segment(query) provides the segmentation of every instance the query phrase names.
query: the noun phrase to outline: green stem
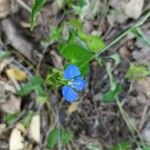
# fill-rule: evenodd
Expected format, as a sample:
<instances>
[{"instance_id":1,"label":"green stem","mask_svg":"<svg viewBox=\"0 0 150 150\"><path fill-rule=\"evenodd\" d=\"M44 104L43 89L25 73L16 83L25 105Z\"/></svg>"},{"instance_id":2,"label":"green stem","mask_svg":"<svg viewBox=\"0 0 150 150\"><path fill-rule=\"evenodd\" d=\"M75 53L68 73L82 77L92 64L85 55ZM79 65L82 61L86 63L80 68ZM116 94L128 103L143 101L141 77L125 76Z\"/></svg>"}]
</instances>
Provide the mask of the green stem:
<instances>
[{"instance_id":1,"label":"green stem","mask_svg":"<svg viewBox=\"0 0 150 150\"><path fill-rule=\"evenodd\" d=\"M150 17L150 10L141 20L131 27L130 27L120 35L114 40L103 49L97 53L92 57L93 59L97 57L99 57L99 55L100 55L111 47L119 41L129 33L135 28L139 27L144 24L146 20Z\"/></svg>"},{"instance_id":2,"label":"green stem","mask_svg":"<svg viewBox=\"0 0 150 150\"><path fill-rule=\"evenodd\" d=\"M133 138L135 142L138 147L142 147L140 146L145 144L144 143L140 134L136 127L132 121L129 117L129 116L126 111L124 111L123 107L121 102L120 102L118 97L116 97L116 102L118 106L120 113L124 120ZM141 142L138 142L136 137L137 137L138 135L138 137L140 141Z\"/></svg>"}]
</instances>

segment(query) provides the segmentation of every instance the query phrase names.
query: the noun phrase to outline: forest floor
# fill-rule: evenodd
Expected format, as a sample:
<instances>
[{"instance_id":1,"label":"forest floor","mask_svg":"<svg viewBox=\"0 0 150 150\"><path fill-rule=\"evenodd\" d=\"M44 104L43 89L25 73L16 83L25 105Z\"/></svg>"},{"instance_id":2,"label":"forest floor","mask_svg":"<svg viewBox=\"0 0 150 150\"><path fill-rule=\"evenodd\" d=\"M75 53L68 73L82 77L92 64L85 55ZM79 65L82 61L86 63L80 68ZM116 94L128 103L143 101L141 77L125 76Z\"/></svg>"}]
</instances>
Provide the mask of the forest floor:
<instances>
[{"instance_id":1,"label":"forest floor","mask_svg":"<svg viewBox=\"0 0 150 150\"><path fill-rule=\"evenodd\" d=\"M140 79L132 78L125 78L131 64L145 66L150 72L150 14L150 0L88 0L89 6L82 13L82 22L84 30L87 34L96 34L100 36L106 44L107 50L102 55L103 58L118 53L121 60L119 65L114 68L113 73L114 79L123 85L123 90L119 96L120 105L115 102L107 103L103 102L100 97L110 88L109 77L104 66L99 66L96 60L90 62L89 72L86 76L89 85L81 95L79 100L71 104L65 101L58 89L54 90L47 88L49 96L48 102L41 106L37 103L35 93L33 92L23 97L16 95L17 91L26 83L28 79L38 74L45 79L49 68L63 69L65 61L59 52L56 41L45 48L43 42L48 37L51 32L51 26L55 27L59 26L69 20L74 16L79 19L78 16L73 13L71 8L64 6L60 7L57 2L49 0L42 9L38 17L36 26L32 32L30 30L30 18L33 1L29 0L0 0L0 52L10 52L9 56L4 57L0 55L0 150L17 150L21 149L30 150L47 149L46 142L49 131L56 127L66 128L72 131L74 134L73 138L65 148L62 148L60 143L53 149L80 150L142 150L141 144L150 145L150 75L141 69L140 71L134 70L135 72L145 74ZM113 146L119 143L128 143L132 145L130 148L120 148ZM132 27L139 23L141 23L135 32L130 32ZM27 120L27 126L23 125L23 120ZM63 36L68 33L65 30Z\"/></svg>"}]
</instances>

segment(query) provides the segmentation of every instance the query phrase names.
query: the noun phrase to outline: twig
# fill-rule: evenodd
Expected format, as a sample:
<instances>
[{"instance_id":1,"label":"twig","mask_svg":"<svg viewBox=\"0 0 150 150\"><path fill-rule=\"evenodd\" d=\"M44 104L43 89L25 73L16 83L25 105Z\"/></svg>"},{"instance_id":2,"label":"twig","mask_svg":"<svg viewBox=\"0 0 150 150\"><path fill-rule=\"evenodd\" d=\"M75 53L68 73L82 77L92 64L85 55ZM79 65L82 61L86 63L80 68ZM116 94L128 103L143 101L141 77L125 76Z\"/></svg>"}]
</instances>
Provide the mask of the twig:
<instances>
[{"instance_id":1,"label":"twig","mask_svg":"<svg viewBox=\"0 0 150 150\"><path fill-rule=\"evenodd\" d=\"M146 118L145 120L146 117L149 106L150 105L146 105L144 108L141 119L139 125L139 130L141 131L145 122Z\"/></svg>"},{"instance_id":2,"label":"twig","mask_svg":"<svg viewBox=\"0 0 150 150\"><path fill-rule=\"evenodd\" d=\"M137 146L139 147L145 144L142 143L144 143L140 134L135 125L135 123L134 125L128 114L125 110L124 112L123 105L124 104L120 102L118 97L116 97L116 102L118 106L120 113L124 120L133 138ZM136 136L139 138L140 142L138 142Z\"/></svg>"},{"instance_id":3,"label":"twig","mask_svg":"<svg viewBox=\"0 0 150 150\"><path fill-rule=\"evenodd\" d=\"M32 9L22 0L17 0L18 4L19 4L29 12L31 13Z\"/></svg>"}]
</instances>

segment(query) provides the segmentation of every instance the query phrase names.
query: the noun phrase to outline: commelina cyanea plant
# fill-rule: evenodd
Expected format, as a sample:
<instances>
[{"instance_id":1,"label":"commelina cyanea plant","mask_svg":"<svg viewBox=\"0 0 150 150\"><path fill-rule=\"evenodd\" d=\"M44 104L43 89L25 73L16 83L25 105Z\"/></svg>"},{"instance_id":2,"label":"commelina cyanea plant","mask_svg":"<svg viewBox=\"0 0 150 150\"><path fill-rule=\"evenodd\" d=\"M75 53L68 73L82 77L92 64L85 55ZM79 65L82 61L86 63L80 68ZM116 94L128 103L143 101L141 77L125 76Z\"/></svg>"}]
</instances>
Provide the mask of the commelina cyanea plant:
<instances>
[{"instance_id":1,"label":"commelina cyanea plant","mask_svg":"<svg viewBox=\"0 0 150 150\"><path fill-rule=\"evenodd\" d=\"M68 80L68 84L63 86L62 91L62 93L65 99L66 100L70 102L76 101L77 100L79 96L79 92L86 88L87 86L87 81L83 79L83 76L82 78L81 73L79 69L76 65L71 64L65 69L64 74L64 79L67 80Z\"/></svg>"}]
</instances>

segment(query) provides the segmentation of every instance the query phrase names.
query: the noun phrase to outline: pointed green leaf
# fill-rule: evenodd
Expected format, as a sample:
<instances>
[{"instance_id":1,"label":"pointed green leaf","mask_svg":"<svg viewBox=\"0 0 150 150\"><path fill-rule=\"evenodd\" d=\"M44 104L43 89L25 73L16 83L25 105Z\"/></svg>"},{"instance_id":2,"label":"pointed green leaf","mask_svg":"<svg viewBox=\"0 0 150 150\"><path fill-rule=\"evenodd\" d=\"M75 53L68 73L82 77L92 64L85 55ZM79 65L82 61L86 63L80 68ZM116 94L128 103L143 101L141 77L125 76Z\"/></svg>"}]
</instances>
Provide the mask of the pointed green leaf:
<instances>
[{"instance_id":1,"label":"pointed green leaf","mask_svg":"<svg viewBox=\"0 0 150 150\"><path fill-rule=\"evenodd\" d=\"M11 53L6 51L2 51L1 49L0 54L0 60L5 58L9 56L10 56Z\"/></svg>"},{"instance_id":2,"label":"pointed green leaf","mask_svg":"<svg viewBox=\"0 0 150 150\"><path fill-rule=\"evenodd\" d=\"M59 141L59 139L62 145L63 146L67 145L70 141L71 139L72 141L73 136L73 132L72 134L71 130L67 129L64 129L54 128L50 133L48 136L47 143L49 148L54 148Z\"/></svg>"},{"instance_id":3,"label":"pointed green leaf","mask_svg":"<svg viewBox=\"0 0 150 150\"><path fill-rule=\"evenodd\" d=\"M28 83L24 85L21 90L17 92L17 95L21 96L25 96L29 94L30 92L31 94L31 92L34 88L34 86L30 83Z\"/></svg>"},{"instance_id":4,"label":"pointed green leaf","mask_svg":"<svg viewBox=\"0 0 150 150\"><path fill-rule=\"evenodd\" d=\"M93 54L84 48L80 46L72 44L69 44L64 47L63 48L61 51L61 53L66 60L68 60L68 62L76 65L80 68L81 73L83 74L87 73L88 69L88 66L91 59L93 55Z\"/></svg>"},{"instance_id":5,"label":"pointed green leaf","mask_svg":"<svg viewBox=\"0 0 150 150\"><path fill-rule=\"evenodd\" d=\"M9 125L13 123L15 120L16 122L17 117L18 119L18 114L6 114L4 118L4 119Z\"/></svg>"},{"instance_id":6,"label":"pointed green leaf","mask_svg":"<svg viewBox=\"0 0 150 150\"><path fill-rule=\"evenodd\" d=\"M72 139L73 138L73 134L71 130L67 129L62 129L61 132L61 139L63 146L67 145Z\"/></svg>"},{"instance_id":7,"label":"pointed green leaf","mask_svg":"<svg viewBox=\"0 0 150 150\"><path fill-rule=\"evenodd\" d=\"M131 150L132 149L130 143L126 142L121 142L116 144L115 144L111 150Z\"/></svg>"},{"instance_id":8,"label":"pointed green leaf","mask_svg":"<svg viewBox=\"0 0 150 150\"><path fill-rule=\"evenodd\" d=\"M31 78L29 82L30 83L25 84L19 92L18 90L17 94L20 96L25 96L32 92L33 91L35 91L37 98L38 99L36 99L39 104L43 104L48 100L48 96L46 91L44 89L43 84L44 86L44 81L41 77L37 76L35 76Z\"/></svg>"},{"instance_id":9,"label":"pointed green leaf","mask_svg":"<svg viewBox=\"0 0 150 150\"><path fill-rule=\"evenodd\" d=\"M113 102L114 101L116 96L118 96L119 92L120 94L123 89L121 85L119 84L117 84L116 87L116 89L112 91L113 90L111 90L104 94L101 98L103 102Z\"/></svg>"},{"instance_id":10,"label":"pointed green leaf","mask_svg":"<svg viewBox=\"0 0 150 150\"><path fill-rule=\"evenodd\" d=\"M87 35L80 30L79 32L78 30L79 37L86 43L88 47L91 52L98 52L102 50L105 46L105 44L101 37L100 37L96 35Z\"/></svg>"},{"instance_id":11,"label":"pointed green leaf","mask_svg":"<svg viewBox=\"0 0 150 150\"><path fill-rule=\"evenodd\" d=\"M54 128L50 133L48 136L47 143L49 148L54 148L57 143L59 139L60 132L58 128Z\"/></svg>"},{"instance_id":12,"label":"pointed green leaf","mask_svg":"<svg viewBox=\"0 0 150 150\"><path fill-rule=\"evenodd\" d=\"M31 29L32 31L34 27L36 22L36 17L37 19L38 14L47 1L48 0L35 0L35 2L32 8L31 19Z\"/></svg>"},{"instance_id":13,"label":"pointed green leaf","mask_svg":"<svg viewBox=\"0 0 150 150\"><path fill-rule=\"evenodd\" d=\"M98 36L94 35L88 35L85 41L86 42L89 49L93 52L98 52L102 50L105 46L104 41L102 40L103 39Z\"/></svg>"},{"instance_id":14,"label":"pointed green leaf","mask_svg":"<svg viewBox=\"0 0 150 150\"><path fill-rule=\"evenodd\" d=\"M145 76L150 75L150 72L145 65L142 65L130 64L130 66L126 75L126 78L130 79L134 78L138 78L147 77Z\"/></svg>"},{"instance_id":15,"label":"pointed green leaf","mask_svg":"<svg viewBox=\"0 0 150 150\"><path fill-rule=\"evenodd\" d=\"M142 149L145 150L150 150L150 146L146 146Z\"/></svg>"}]
</instances>

